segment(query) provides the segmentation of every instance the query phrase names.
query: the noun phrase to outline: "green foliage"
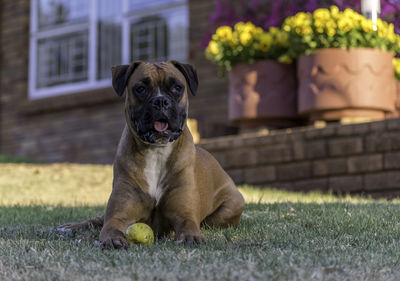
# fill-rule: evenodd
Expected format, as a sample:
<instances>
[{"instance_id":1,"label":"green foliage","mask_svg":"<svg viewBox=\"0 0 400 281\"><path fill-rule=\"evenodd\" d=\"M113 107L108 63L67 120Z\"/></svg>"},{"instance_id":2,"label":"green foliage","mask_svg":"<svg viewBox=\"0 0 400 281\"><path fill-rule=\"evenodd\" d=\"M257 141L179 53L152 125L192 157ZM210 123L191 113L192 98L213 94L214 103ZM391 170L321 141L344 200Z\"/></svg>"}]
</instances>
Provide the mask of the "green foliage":
<instances>
[{"instance_id":1,"label":"green foliage","mask_svg":"<svg viewBox=\"0 0 400 281\"><path fill-rule=\"evenodd\" d=\"M396 80L400 81L400 58L394 58L393 61L393 63L395 75Z\"/></svg>"},{"instance_id":2,"label":"green foliage","mask_svg":"<svg viewBox=\"0 0 400 281\"><path fill-rule=\"evenodd\" d=\"M7 155L0 154L0 163L25 163L34 162L34 161L23 158L7 156Z\"/></svg>"}]
</instances>

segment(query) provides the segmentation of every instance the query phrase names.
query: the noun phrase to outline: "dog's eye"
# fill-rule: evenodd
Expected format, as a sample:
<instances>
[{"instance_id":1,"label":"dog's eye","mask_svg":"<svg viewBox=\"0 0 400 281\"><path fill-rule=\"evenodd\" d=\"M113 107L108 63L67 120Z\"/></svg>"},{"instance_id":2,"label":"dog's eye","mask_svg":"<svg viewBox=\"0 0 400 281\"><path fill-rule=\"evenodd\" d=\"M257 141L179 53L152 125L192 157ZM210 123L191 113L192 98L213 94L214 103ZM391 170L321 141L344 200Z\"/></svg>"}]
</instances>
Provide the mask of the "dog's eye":
<instances>
[{"instance_id":1,"label":"dog's eye","mask_svg":"<svg viewBox=\"0 0 400 281\"><path fill-rule=\"evenodd\" d=\"M179 85L175 85L174 88L175 91L180 92L182 91L183 87Z\"/></svg>"},{"instance_id":2,"label":"dog's eye","mask_svg":"<svg viewBox=\"0 0 400 281\"><path fill-rule=\"evenodd\" d=\"M176 84L172 86L172 93L175 95L180 97L182 95L184 88L182 85Z\"/></svg>"},{"instance_id":3,"label":"dog's eye","mask_svg":"<svg viewBox=\"0 0 400 281\"><path fill-rule=\"evenodd\" d=\"M135 91L136 93L141 95L145 93L146 92L146 88L143 86L137 86L136 88L135 86Z\"/></svg>"}]
</instances>

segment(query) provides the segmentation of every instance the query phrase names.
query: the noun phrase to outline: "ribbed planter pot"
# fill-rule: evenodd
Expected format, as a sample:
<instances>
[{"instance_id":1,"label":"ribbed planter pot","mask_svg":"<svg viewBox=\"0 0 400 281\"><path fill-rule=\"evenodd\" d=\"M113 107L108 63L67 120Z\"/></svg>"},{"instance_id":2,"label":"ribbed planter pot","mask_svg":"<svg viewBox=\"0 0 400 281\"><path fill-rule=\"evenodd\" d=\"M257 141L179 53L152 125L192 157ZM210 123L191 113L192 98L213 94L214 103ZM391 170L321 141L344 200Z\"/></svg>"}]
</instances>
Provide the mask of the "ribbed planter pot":
<instances>
[{"instance_id":1,"label":"ribbed planter pot","mask_svg":"<svg viewBox=\"0 0 400 281\"><path fill-rule=\"evenodd\" d=\"M394 112L391 112L386 115L386 118L399 118L400 116L400 81L396 81L396 93L395 108Z\"/></svg>"},{"instance_id":2,"label":"ribbed planter pot","mask_svg":"<svg viewBox=\"0 0 400 281\"><path fill-rule=\"evenodd\" d=\"M315 54L299 56L297 72L299 82L298 95L298 109L300 114L310 120L322 120L333 121L345 118L364 118L372 120L377 120L385 118L385 114L394 111L396 87L392 62L393 56L388 52L372 49L355 49L351 50L333 49L316 50Z\"/></svg>"},{"instance_id":3,"label":"ribbed planter pot","mask_svg":"<svg viewBox=\"0 0 400 281\"><path fill-rule=\"evenodd\" d=\"M229 119L239 125L240 129L252 129L262 127L287 127L295 125L298 120L297 107L297 86L295 65L291 64L284 64L271 60L264 60L249 64L240 64L235 66L229 73Z\"/></svg>"}]
</instances>

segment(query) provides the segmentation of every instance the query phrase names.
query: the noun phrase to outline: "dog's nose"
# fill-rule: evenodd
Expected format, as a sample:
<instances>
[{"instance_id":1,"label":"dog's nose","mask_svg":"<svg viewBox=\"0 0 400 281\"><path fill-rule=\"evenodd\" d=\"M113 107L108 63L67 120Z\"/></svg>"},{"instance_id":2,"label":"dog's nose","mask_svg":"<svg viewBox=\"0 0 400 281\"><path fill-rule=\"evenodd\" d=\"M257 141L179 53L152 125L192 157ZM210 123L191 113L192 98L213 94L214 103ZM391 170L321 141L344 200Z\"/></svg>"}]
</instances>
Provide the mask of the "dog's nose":
<instances>
[{"instance_id":1,"label":"dog's nose","mask_svg":"<svg viewBox=\"0 0 400 281\"><path fill-rule=\"evenodd\" d=\"M152 100L152 106L156 109L160 110L161 109L169 109L171 107L171 103L169 99L167 97L161 96L157 96L159 97L154 97Z\"/></svg>"}]
</instances>

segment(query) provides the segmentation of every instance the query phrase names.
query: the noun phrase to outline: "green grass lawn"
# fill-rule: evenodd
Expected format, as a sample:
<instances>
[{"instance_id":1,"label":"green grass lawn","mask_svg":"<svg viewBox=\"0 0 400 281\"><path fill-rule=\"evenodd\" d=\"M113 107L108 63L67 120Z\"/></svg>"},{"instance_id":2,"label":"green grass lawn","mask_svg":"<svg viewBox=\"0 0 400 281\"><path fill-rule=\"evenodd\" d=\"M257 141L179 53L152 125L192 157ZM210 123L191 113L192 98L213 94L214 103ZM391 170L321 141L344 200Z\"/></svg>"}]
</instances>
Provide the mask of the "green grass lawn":
<instances>
[{"instance_id":1,"label":"green grass lawn","mask_svg":"<svg viewBox=\"0 0 400 281\"><path fill-rule=\"evenodd\" d=\"M98 239L99 230L79 232L67 237L58 234L54 227L62 223L81 220L102 213L111 188L112 170L110 166L91 165L74 165L0 164L0 280L400 280L400 201L374 201L370 199L347 197L343 198L316 193L302 194L272 190L258 191L245 186L241 189L248 203L238 229L201 229L207 243L200 246L187 246L175 243L169 239L159 240L151 247L133 244L128 251L102 250L93 243Z\"/></svg>"}]
</instances>

